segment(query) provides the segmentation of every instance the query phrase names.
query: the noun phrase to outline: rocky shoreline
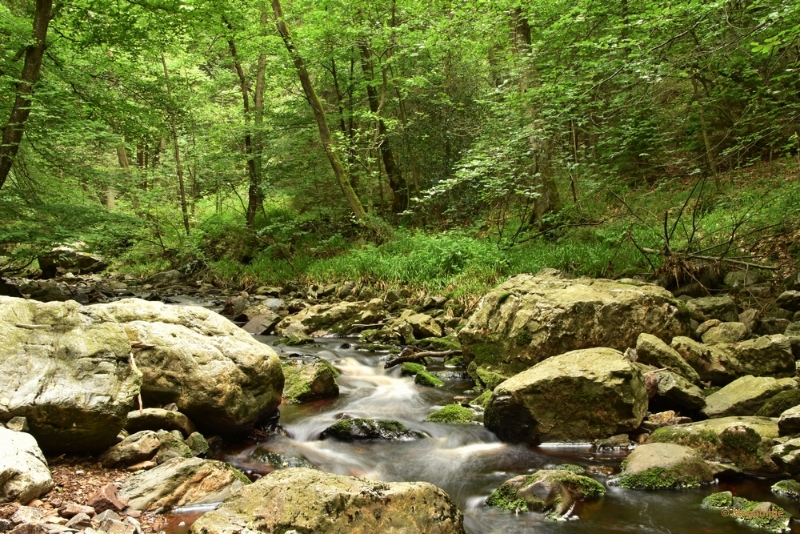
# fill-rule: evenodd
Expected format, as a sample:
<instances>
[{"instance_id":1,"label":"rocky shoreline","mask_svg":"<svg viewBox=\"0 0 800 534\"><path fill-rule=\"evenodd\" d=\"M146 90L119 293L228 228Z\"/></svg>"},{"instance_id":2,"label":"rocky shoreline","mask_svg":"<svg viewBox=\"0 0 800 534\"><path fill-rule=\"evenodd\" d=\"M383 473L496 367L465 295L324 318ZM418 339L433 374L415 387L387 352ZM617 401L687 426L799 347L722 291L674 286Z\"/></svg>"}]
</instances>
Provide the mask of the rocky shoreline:
<instances>
[{"instance_id":1,"label":"rocky shoreline","mask_svg":"<svg viewBox=\"0 0 800 534\"><path fill-rule=\"evenodd\" d=\"M394 353L385 366L399 365L420 384L435 387L439 378L425 369L431 358L446 358L447 367L474 380L473 396L458 398L437 417L445 423L479 419L503 441L534 445L550 441L593 441L595 445L635 451L608 484L631 489L691 488L732 474L775 477L777 494L790 495L792 478L800 474L800 387L796 363L800 356L800 277L773 286L746 272L728 273L715 296L678 295L638 280L579 279L549 270L513 277L487 293L472 311L456 300L402 290L383 292L353 283L312 286L261 287L232 294L199 281L190 291L185 273L170 270L141 281L96 275L67 275L48 281L2 281L0 303L1 377L0 420L0 480L0 502L18 502L0 507L0 530L22 534L88 531L128 534L160 528L159 513L187 504L225 501L235 504L251 480L225 463L204 459L211 442L274 427L279 402L305 402L338 395L337 370L322 358L283 358L251 335L275 334L283 345L303 345L325 336L358 336L357 347ZM573 503L601 494L584 473L551 471L506 483L486 503L491 506L541 511L556 518L569 513ZM421 532L464 532L461 512L440 489L372 483L379 500L358 506L383 510ZM322 433L330 439L426 439L392 421L352 419ZM107 483L64 500L66 476L59 469L60 453L91 453L92 477ZM292 512L289 508L275 508L257 524L212 511L194 532L221 532L225 523L242 522L242 527L271 533L270 521ZM322 475L295 469L262 478L247 495L261 500L282 475L301 485ZM330 475L317 483L338 500L365 481ZM404 500L433 502L435 523L409 513ZM203 307L168 305L185 297L215 301L228 320ZM311 507L296 526L325 532ZM37 457L40 465L18 469L14 457ZM366 531L384 528L379 516L357 527ZM789 519L776 512L779 521L765 528L782 532ZM333 515L346 519L354 510L342 509ZM103 498L104 504L70 514ZM313 501L328 497L304 495Z\"/></svg>"}]
</instances>

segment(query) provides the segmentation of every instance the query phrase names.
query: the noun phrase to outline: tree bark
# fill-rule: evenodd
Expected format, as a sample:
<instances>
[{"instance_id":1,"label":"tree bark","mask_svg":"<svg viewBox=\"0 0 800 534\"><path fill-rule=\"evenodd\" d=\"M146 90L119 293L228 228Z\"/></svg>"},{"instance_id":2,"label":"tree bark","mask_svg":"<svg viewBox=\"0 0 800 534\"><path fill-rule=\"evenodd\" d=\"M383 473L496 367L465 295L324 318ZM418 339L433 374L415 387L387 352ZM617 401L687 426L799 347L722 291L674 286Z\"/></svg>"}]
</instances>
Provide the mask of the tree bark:
<instances>
[{"instance_id":1,"label":"tree bark","mask_svg":"<svg viewBox=\"0 0 800 534\"><path fill-rule=\"evenodd\" d=\"M177 128L174 114L171 109L169 113L174 149L174 153L176 164L176 171L179 182L179 192L184 226L187 236L190 235L190 231L188 211L183 173L179 148ZM170 85L169 75L164 55L162 53L161 59L165 76L168 95L172 104L172 93Z\"/></svg>"},{"instance_id":2,"label":"tree bark","mask_svg":"<svg viewBox=\"0 0 800 534\"><path fill-rule=\"evenodd\" d=\"M389 140L386 135L387 130L383 119L379 117L380 109L379 100L376 88L372 83L374 73L370 50L364 43L360 45L362 71L367 81L367 93L370 110L376 117L378 124L378 140L379 148L393 196L391 209L393 213L400 213L408 207L408 189L403 179L401 170L396 161Z\"/></svg>"},{"instance_id":3,"label":"tree bark","mask_svg":"<svg viewBox=\"0 0 800 534\"><path fill-rule=\"evenodd\" d=\"M47 29L52 15L52 0L37 0L33 24L33 42L26 48L23 68L17 88L15 101L11 111L9 120L3 130L0 148L0 189L2 188L9 174L18 151L23 136L25 123L29 117L32 100L33 85L38 80L46 44Z\"/></svg>"},{"instance_id":4,"label":"tree bark","mask_svg":"<svg viewBox=\"0 0 800 534\"><path fill-rule=\"evenodd\" d=\"M293 42L284 18L279 0L272 0L272 6L276 21L277 28L292 59L305 94L308 101L313 111L318 128L321 141L325 150L337 181L351 208L356 218L360 220L365 218L366 214L362 204L351 184L347 173L334 149L332 137L327 122L327 116L320 100L311 82L310 77L302 57Z\"/></svg>"}]
</instances>

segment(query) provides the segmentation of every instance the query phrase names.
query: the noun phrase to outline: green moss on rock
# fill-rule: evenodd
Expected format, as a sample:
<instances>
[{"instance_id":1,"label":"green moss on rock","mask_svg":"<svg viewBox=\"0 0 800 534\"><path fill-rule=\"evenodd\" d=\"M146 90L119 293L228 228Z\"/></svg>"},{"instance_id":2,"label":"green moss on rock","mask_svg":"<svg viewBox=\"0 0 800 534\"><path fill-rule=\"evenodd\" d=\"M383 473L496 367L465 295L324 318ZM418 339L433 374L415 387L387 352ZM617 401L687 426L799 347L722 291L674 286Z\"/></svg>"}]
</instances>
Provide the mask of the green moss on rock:
<instances>
[{"instance_id":1,"label":"green moss on rock","mask_svg":"<svg viewBox=\"0 0 800 534\"><path fill-rule=\"evenodd\" d=\"M486 390L477 397L470 402L473 404L480 406L485 409L488 404L492 394L492 390Z\"/></svg>"},{"instance_id":2,"label":"green moss on rock","mask_svg":"<svg viewBox=\"0 0 800 534\"><path fill-rule=\"evenodd\" d=\"M755 528L763 529L770 532L779 533L790 531L789 524L792 516L782 508L770 502L759 502L733 496L730 492L720 492L707 496L702 503L702 507L717 510L726 510L725 516L731 517L737 521Z\"/></svg>"},{"instance_id":3,"label":"green moss on rock","mask_svg":"<svg viewBox=\"0 0 800 534\"><path fill-rule=\"evenodd\" d=\"M425 366L417 363L409 362L404 362L401 367L401 374L406 375L415 375L426 370Z\"/></svg>"},{"instance_id":4,"label":"green moss on rock","mask_svg":"<svg viewBox=\"0 0 800 534\"><path fill-rule=\"evenodd\" d=\"M785 411L795 406L800 405L800 389L794 389L792 390L784 391L777 394L766 402L758 411L755 415L769 417L778 417Z\"/></svg>"},{"instance_id":5,"label":"green moss on rock","mask_svg":"<svg viewBox=\"0 0 800 534\"><path fill-rule=\"evenodd\" d=\"M433 375L425 371L421 371L416 374L415 379L415 383L423 386L434 387L440 387L444 385L442 381Z\"/></svg>"},{"instance_id":6,"label":"green moss on rock","mask_svg":"<svg viewBox=\"0 0 800 534\"><path fill-rule=\"evenodd\" d=\"M682 466L677 466L674 468L669 468L655 467L638 473L626 475L620 478L619 482L619 486L624 488L631 489L658 490L661 489L688 488L699 487L702 483L699 477L686 473L687 469Z\"/></svg>"},{"instance_id":7,"label":"green moss on rock","mask_svg":"<svg viewBox=\"0 0 800 534\"><path fill-rule=\"evenodd\" d=\"M426 417L426 421L453 424L464 424L471 423L474 417L472 411L458 404L450 404L430 414Z\"/></svg>"},{"instance_id":8,"label":"green moss on rock","mask_svg":"<svg viewBox=\"0 0 800 534\"><path fill-rule=\"evenodd\" d=\"M785 497L800 500L800 482L792 479L785 480L782 480L776 483L771 487L771 491L776 494Z\"/></svg>"}]
</instances>

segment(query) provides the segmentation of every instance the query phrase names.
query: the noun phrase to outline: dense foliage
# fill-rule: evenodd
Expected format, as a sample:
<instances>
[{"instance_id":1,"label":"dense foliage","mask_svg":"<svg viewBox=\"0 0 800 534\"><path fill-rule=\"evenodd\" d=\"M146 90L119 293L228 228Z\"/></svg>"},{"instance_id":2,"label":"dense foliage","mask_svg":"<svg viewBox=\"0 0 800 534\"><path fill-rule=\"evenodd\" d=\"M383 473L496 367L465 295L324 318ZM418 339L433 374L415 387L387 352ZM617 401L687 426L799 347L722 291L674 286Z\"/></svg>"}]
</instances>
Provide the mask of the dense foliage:
<instances>
[{"instance_id":1,"label":"dense foliage","mask_svg":"<svg viewBox=\"0 0 800 534\"><path fill-rule=\"evenodd\" d=\"M78 241L118 259L131 270L177 266L197 258L212 264L219 279L239 283L302 277L360 277L445 287L551 266L598 275L657 268L665 258L648 256L650 249L718 257L736 251L762 261L743 247L767 229L784 231L798 219L798 191L794 159L800 149L800 4L792 0L542 1L291 0L287 1L147 0L143 1L55 0L20 150L0 193L0 271L27 266L36 253L57 243ZM0 125L7 128L36 39L32 27L43 0L0 0ZM763 167L778 175L741 171Z\"/></svg>"}]
</instances>

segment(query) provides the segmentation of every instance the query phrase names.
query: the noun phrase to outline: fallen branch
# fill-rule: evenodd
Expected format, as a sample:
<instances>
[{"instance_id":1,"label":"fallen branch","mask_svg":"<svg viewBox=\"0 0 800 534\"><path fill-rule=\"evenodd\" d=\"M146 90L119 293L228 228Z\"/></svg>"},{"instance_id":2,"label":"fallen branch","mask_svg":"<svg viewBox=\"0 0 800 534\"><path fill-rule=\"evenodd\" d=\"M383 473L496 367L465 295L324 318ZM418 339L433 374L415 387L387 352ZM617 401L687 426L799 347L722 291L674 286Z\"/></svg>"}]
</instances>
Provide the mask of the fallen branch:
<instances>
[{"instance_id":1,"label":"fallen branch","mask_svg":"<svg viewBox=\"0 0 800 534\"><path fill-rule=\"evenodd\" d=\"M447 356L462 354L462 350L432 351L413 352L415 351L411 348L407 346L400 354L393 358L387 360L384 366L385 369L391 368L401 363L408 362L415 362L423 359L427 357L449 357Z\"/></svg>"}]
</instances>

